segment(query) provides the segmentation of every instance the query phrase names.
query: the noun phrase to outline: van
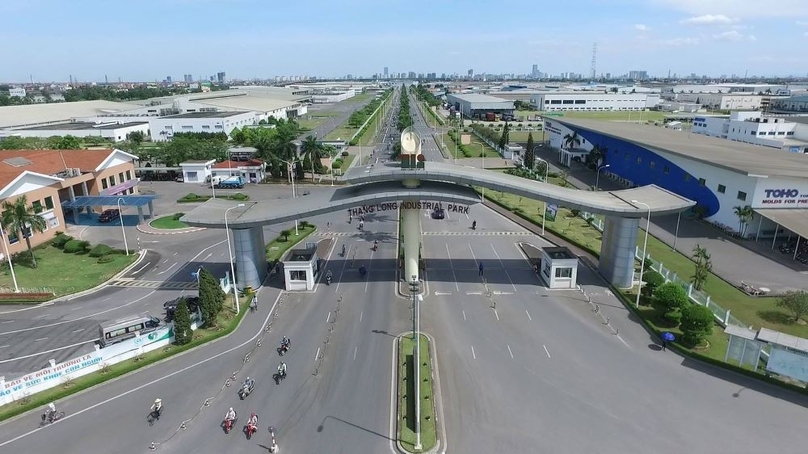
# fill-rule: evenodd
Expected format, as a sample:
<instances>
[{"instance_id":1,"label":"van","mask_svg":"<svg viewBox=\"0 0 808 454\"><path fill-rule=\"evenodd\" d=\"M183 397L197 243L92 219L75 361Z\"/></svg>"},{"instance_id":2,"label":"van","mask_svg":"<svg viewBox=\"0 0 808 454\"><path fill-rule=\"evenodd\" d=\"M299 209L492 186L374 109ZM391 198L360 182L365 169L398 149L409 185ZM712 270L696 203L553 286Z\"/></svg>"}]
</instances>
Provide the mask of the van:
<instances>
[{"instance_id":1,"label":"van","mask_svg":"<svg viewBox=\"0 0 808 454\"><path fill-rule=\"evenodd\" d=\"M100 338L99 343L102 348L123 341L134 338L139 331L142 334L156 330L159 326L160 322L158 318L152 316L147 313L128 317L116 320L104 322L99 325L99 332Z\"/></svg>"}]
</instances>

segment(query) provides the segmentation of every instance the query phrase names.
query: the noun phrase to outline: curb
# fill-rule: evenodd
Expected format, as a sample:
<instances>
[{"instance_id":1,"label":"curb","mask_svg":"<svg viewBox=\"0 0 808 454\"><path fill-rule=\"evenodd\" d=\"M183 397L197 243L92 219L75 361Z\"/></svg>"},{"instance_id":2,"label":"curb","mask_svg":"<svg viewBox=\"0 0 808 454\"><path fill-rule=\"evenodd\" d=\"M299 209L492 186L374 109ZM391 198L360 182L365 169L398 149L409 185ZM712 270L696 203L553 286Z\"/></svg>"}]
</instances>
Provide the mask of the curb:
<instances>
[{"instance_id":1,"label":"curb","mask_svg":"<svg viewBox=\"0 0 808 454\"><path fill-rule=\"evenodd\" d=\"M121 276L130 271L142 262L148 251L148 249L142 249L139 253L140 256L131 264L104 282L90 289L64 296L61 298L50 301L42 304L68 301L94 293L106 287L109 282L117 279Z\"/></svg>"},{"instance_id":2,"label":"curb","mask_svg":"<svg viewBox=\"0 0 808 454\"><path fill-rule=\"evenodd\" d=\"M443 415L442 394L440 388L440 381L437 366L437 355L435 347L435 339L428 333L422 331L418 333L425 336L429 341L429 353L432 370L433 388L433 403L435 419L436 443L434 447L428 451L419 451L420 453L429 454L445 453L447 444L445 440L445 429ZM397 335L394 341L394 348L395 352L393 360L396 364L395 371L395 408L396 434L390 434L395 436L395 444L398 451L403 454L413 454L413 452L405 449L402 445L398 436L399 429L398 406L399 385L398 374L401 367L398 360L399 341L401 337L411 333L410 331Z\"/></svg>"},{"instance_id":3,"label":"curb","mask_svg":"<svg viewBox=\"0 0 808 454\"><path fill-rule=\"evenodd\" d=\"M136 226L138 231L145 234L156 235L173 235L193 233L200 231L207 230L204 228L196 227L192 227L180 229L176 229L171 231L156 231L159 229L154 229L148 224L139 224Z\"/></svg>"}]
</instances>

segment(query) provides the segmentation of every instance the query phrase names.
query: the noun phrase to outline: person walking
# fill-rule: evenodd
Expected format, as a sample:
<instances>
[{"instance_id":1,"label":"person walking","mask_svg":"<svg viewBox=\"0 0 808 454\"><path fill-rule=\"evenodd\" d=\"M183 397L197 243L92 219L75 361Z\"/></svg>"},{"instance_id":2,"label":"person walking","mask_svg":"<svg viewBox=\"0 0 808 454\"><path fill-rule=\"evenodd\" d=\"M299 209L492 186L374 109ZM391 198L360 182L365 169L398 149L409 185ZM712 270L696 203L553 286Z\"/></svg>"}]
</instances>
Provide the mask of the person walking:
<instances>
[{"instance_id":1,"label":"person walking","mask_svg":"<svg viewBox=\"0 0 808 454\"><path fill-rule=\"evenodd\" d=\"M479 269L478 267L479 272L479 276L483 276L484 272L484 267L482 262L479 263Z\"/></svg>"}]
</instances>

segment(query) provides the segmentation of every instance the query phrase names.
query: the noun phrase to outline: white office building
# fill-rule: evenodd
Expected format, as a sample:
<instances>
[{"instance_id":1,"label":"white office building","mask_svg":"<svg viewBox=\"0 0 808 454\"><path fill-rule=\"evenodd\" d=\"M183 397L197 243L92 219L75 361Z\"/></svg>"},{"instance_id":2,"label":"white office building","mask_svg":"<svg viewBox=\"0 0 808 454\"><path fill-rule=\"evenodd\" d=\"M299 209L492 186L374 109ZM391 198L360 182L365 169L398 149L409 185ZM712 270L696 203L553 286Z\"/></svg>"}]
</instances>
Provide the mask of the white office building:
<instances>
[{"instance_id":1,"label":"white office building","mask_svg":"<svg viewBox=\"0 0 808 454\"><path fill-rule=\"evenodd\" d=\"M713 117L703 116L694 118L692 129L693 133L722 138L734 141L764 146L799 153L808 153L808 124L789 121L789 118L764 116L759 112L734 112L729 116L717 116Z\"/></svg>"},{"instance_id":2,"label":"white office building","mask_svg":"<svg viewBox=\"0 0 808 454\"><path fill-rule=\"evenodd\" d=\"M182 114L148 118L151 138L156 142L170 141L176 133L225 133L229 136L233 129L256 124L257 122L255 112L196 112Z\"/></svg>"},{"instance_id":3,"label":"white office building","mask_svg":"<svg viewBox=\"0 0 808 454\"><path fill-rule=\"evenodd\" d=\"M689 103L699 104L711 109L726 110L758 110L765 106L765 105L771 97L767 96L748 93L702 93L694 92L692 93L679 93L675 94L675 101ZM764 104L764 97L766 101Z\"/></svg>"},{"instance_id":4,"label":"white office building","mask_svg":"<svg viewBox=\"0 0 808 454\"><path fill-rule=\"evenodd\" d=\"M535 95L531 97L530 102L533 109L544 111L640 111L655 107L660 101L660 95L649 93L631 93L621 94L598 92L591 92L572 91L568 92L549 92Z\"/></svg>"}]
</instances>

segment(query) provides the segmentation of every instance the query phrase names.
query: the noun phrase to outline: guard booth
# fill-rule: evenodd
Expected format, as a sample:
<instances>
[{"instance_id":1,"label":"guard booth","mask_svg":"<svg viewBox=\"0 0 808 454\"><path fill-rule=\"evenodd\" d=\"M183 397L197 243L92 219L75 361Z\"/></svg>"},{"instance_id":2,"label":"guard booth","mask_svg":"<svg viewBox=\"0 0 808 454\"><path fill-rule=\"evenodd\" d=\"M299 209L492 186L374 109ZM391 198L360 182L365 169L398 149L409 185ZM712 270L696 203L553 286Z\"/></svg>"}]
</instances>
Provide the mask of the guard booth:
<instances>
[{"instance_id":1,"label":"guard booth","mask_svg":"<svg viewBox=\"0 0 808 454\"><path fill-rule=\"evenodd\" d=\"M539 263L540 271L540 277L550 289L572 289L576 288L577 279L578 259L567 247L548 247L542 249L541 262Z\"/></svg>"},{"instance_id":2,"label":"guard booth","mask_svg":"<svg viewBox=\"0 0 808 454\"><path fill-rule=\"evenodd\" d=\"M322 260L317 254L317 243L306 243L305 248L291 250L283 262L283 266L285 286L286 291L304 291L313 290L315 285L316 280L321 270Z\"/></svg>"}]
</instances>

